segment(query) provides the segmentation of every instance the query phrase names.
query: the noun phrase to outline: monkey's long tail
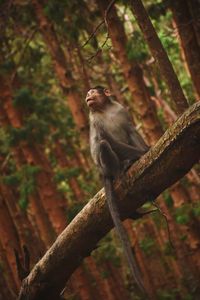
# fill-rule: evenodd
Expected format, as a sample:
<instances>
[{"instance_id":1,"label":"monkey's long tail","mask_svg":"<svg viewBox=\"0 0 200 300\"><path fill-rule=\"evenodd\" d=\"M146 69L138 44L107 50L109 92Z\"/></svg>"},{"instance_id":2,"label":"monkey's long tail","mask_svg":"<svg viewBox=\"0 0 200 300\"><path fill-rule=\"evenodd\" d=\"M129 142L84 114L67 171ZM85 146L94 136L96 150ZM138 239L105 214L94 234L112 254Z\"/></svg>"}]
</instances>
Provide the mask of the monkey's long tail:
<instances>
[{"instance_id":1,"label":"monkey's long tail","mask_svg":"<svg viewBox=\"0 0 200 300\"><path fill-rule=\"evenodd\" d=\"M112 179L108 178L104 178L105 182L104 188L105 186L105 192L109 209L113 222L116 228L117 232L122 244L128 263L132 275L138 286L144 295L147 296L147 294L141 279L141 275L136 261L134 257L128 235L120 219L119 211L116 202L116 197L114 192L114 188Z\"/></svg>"}]
</instances>

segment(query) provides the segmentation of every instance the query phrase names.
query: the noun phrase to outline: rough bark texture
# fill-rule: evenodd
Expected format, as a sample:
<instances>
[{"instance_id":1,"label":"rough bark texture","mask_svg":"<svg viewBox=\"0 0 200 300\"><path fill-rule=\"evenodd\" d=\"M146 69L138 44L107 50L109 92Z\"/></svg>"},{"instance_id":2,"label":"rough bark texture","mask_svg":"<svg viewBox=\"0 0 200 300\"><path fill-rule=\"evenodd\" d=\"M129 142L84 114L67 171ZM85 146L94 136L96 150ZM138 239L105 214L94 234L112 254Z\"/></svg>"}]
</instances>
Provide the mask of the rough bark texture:
<instances>
[{"instance_id":1,"label":"rough bark texture","mask_svg":"<svg viewBox=\"0 0 200 300\"><path fill-rule=\"evenodd\" d=\"M152 149L129 169L121 181L116 183L115 189L118 196L118 203L122 219L130 218L134 215L134 211L147 201L153 200L164 190L185 175L190 169L200 158L200 101L185 112L177 121L173 126L169 128L163 136ZM105 195L102 189L81 211L61 234L53 245L36 265L24 282L20 294L19 299L26 299L29 295L29 300L44 299L58 299L58 295L67 280L85 257L90 255L91 251L96 248L98 242L113 226L111 219L105 200Z\"/></svg>"},{"instance_id":2,"label":"rough bark texture","mask_svg":"<svg viewBox=\"0 0 200 300\"><path fill-rule=\"evenodd\" d=\"M199 47L200 47L200 17L199 19L200 13L200 1L198 0L187 0L188 5L189 5L191 16L191 23L192 23L195 30L195 32Z\"/></svg>"},{"instance_id":3,"label":"rough bark texture","mask_svg":"<svg viewBox=\"0 0 200 300\"><path fill-rule=\"evenodd\" d=\"M189 6L186 0L177 0L172 2L171 0L170 5L180 38L181 44L183 48L185 56L189 71L197 93L200 98L200 48L198 44L198 40L197 40L194 27L194 22L192 22L192 16L189 9Z\"/></svg>"},{"instance_id":4,"label":"rough bark texture","mask_svg":"<svg viewBox=\"0 0 200 300\"><path fill-rule=\"evenodd\" d=\"M188 105L177 77L170 61L164 48L163 47L161 42L159 38L144 7L141 0L133 0L135 1L130 1L133 12L137 20L139 26L142 31L150 49L153 56L158 63L163 77L169 89L170 94L173 101L175 105L176 109L179 114L183 113L185 109L187 109Z\"/></svg>"}]
</instances>

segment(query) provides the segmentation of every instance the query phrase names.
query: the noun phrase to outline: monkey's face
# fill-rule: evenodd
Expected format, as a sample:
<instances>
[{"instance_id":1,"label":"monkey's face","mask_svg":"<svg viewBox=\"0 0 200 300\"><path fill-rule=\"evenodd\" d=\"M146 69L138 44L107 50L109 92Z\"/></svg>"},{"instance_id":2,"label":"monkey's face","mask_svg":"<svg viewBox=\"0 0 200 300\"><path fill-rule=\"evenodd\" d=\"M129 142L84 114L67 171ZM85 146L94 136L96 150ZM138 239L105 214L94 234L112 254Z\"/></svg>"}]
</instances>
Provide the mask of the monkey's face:
<instances>
[{"instance_id":1,"label":"monkey's face","mask_svg":"<svg viewBox=\"0 0 200 300\"><path fill-rule=\"evenodd\" d=\"M97 110L101 110L103 109L105 105L109 100L106 89L98 90L100 89L90 89L87 94L86 97L86 103L90 110L96 111Z\"/></svg>"}]
</instances>

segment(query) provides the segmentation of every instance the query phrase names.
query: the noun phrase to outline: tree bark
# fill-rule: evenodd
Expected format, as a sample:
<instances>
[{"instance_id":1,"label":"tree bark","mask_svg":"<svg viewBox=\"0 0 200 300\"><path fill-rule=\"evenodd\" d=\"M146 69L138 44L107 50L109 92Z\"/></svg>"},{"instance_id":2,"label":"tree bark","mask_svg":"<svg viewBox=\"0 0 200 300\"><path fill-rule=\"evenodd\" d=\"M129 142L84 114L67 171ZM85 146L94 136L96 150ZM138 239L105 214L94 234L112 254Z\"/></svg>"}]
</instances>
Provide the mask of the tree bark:
<instances>
[{"instance_id":1,"label":"tree bark","mask_svg":"<svg viewBox=\"0 0 200 300\"><path fill-rule=\"evenodd\" d=\"M59 80L62 89L64 94L67 98L67 102L71 111L74 121L77 127L81 132L83 137L86 138L88 137L87 119L83 109L83 103L80 98L79 94L76 91L76 86L75 81L67 64L64 53L61 46L54 29L53 25L50 20L48 20L44 13L43 6L39 0L32 1L38 23L38 26L42 34L47 46L51 56L53 63L54 68Z\"/></svg>"},{"instance_id":2,"label":"tree bark","mask_svg":"<svg viewBox=\"0 0 200 300\"><path fill-rule=\"evenodd\" d=\"M6 253L6 255L9 265L10 269L12 272L17 289L20 287L20 282L18 276L16 263L14 254L14 250L15 248L18 252L20 256L21 252L19 240L19 239L15 226L6 206L3 198L0 194L0 239L2 246L2 247Z\"/></svg>"},{"instance_id":3,"label":"tree bark","mask_svg":"<svg viewBox=\"0 0 200 300\"><path fill-rule=\"evenodd\" d=\"M122 219L134 217L134 212L147 201L155 199L161 192L174 183L187 173L190 169L200 158L200 103L196 103L181 116L174 125L167 130L163 136L154 147L128 170L120 182L116 183L115 188L118 204ZM58 299L58 296L66 281L86 256L90 255L91 251L96 247L98 242L113 226L113 225L105 200L105 195L102 189L84 208L74 219L61 234L53 245L36 265L24 282L20 294L19 299L21 300L28 295L30 300L42 299L45 300Z\"/></svg>"},{"instance_id":4,"label":"tree bark","mask_svg":"<svg viewBox=\"0 0 200 300\"><path fill-rule=\"evenodd\" d=\"M198 96L200 99L200 47L196 38L195 31L193 26L192 17L190 13L189 6L186 0L179 0L173 1L170 1L170 7L172 11L173 15L180 38L181 45L183 49L188 67L192 80Z\"/></svg>"},{"instance_id":5,"label":"tree bark","mask_svg":"<svg viewBox=\"0 0 200 300\"><path fill-rule=\"evenodd\" d=\"M162 75L169 89L171 96L171 98L175 105L177 113L181 114L188 108L188 104L181 87L177 77L171 63L163 46L159 38L144 7L141 0L130 0L131 7L136 18L139 26L147 42L151 52L155 59L157 61L161 71L161 75Z\"/></svg>"},{"instance_id":6,"label":"tree bark","mask_svg":"<svg viewBox=\"0 0 200 300\"><path fill-rule=\"evenodd\" d=\"M191 21L193 25L198 43L198 44L200 48L200 17L199 19L200 13L200 1L198 0L187 0L187 4L188 3L191 15Z\"/></svg>"}]
</instances>

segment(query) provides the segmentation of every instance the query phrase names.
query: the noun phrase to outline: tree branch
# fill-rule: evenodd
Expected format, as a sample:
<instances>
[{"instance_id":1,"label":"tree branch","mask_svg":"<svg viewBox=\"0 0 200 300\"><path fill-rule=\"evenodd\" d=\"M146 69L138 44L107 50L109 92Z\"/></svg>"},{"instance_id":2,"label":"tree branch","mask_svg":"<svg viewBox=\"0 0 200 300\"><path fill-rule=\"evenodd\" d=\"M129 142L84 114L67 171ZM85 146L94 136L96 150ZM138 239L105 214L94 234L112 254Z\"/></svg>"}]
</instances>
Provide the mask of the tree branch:
<instances>
[{"instance_id":1,"label":"tree branch","mask_svg":"<svg viewBox=\"0 0 200 300\"><path fill-rule=\"evenodd\" d=\"M190 169L200 158L200 101L189 109L177 120L173 126L169 128L155 146L128 170L124 177L115 186L118 197L118 203L122 219L126 219L132 216L134 211L146 202L154 199L168 187L174 183L187 173ZM60 235L52 246L35 266L29 275L23 282L19 298L20 300L25 299L33 300L46 299L51 300L59 298L59 294L66 282L74 271L86 256L90 255L91 251L96 248L99 241L113 226L106 204L104 191L102 188L89 202Z\"/></svg>"}]
</instances>

